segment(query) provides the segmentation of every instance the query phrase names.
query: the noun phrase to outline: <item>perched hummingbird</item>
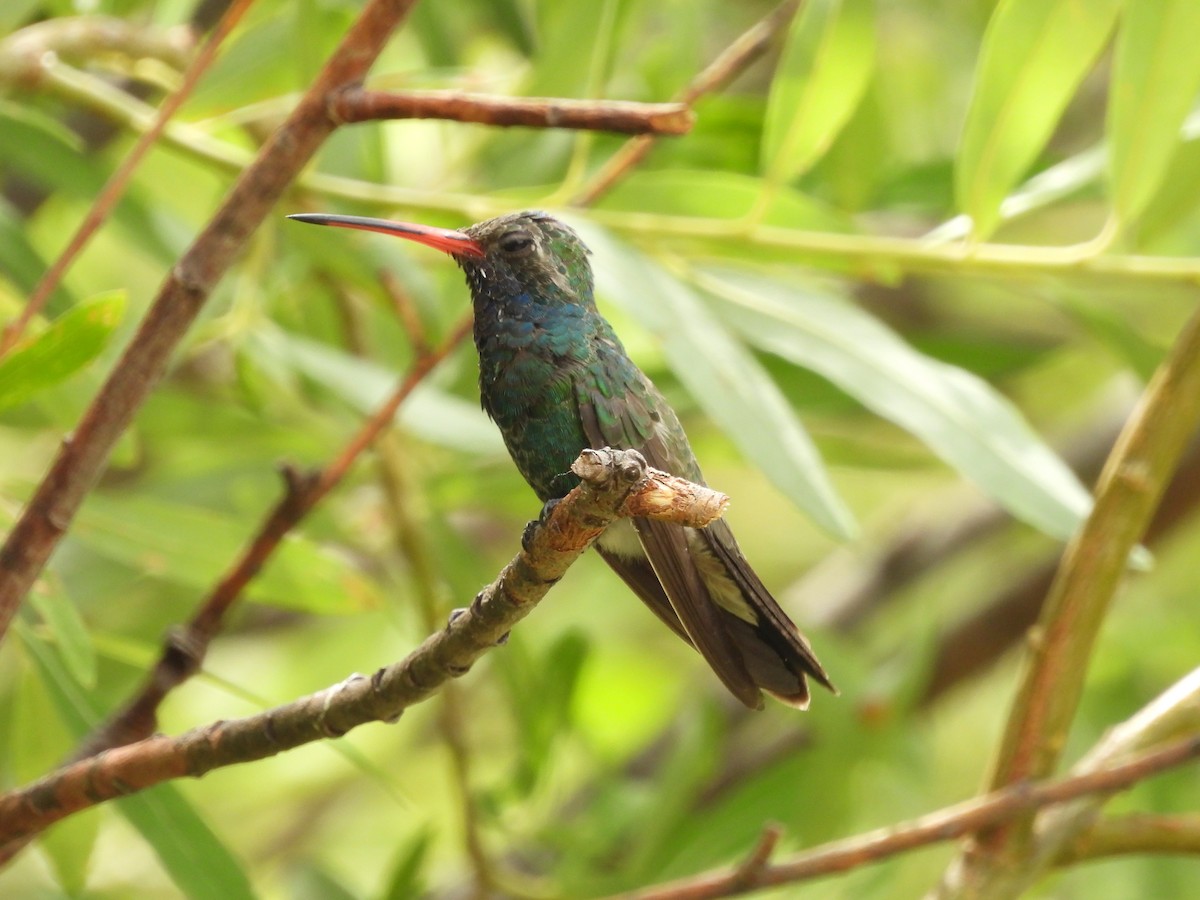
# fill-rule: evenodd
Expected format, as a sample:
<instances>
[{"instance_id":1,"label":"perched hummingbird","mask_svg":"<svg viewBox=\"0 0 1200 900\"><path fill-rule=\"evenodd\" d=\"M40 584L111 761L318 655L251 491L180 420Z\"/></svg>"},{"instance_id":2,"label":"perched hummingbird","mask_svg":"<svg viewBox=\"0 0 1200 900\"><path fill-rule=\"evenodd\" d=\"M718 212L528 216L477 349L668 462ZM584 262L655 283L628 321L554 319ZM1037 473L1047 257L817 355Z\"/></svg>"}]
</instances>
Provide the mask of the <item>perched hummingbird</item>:
<instances>
[{"instance_id":1,"label":"perched hummingbird","mask_svg":"<svg viewBox=\"0 0 1200 900\"><path fill-rule=\"evenodd\" d=\"M493 218L458 231L370 218L319 214L289 216L303 222L380 232L419 242L448 253L463 270L473 298L475 344L479 355L482 407L499 427L514 463L543 503L565 496L579 481L569 468L583 448L637 448L652 466L702 484L701 471L675 412L628 356L612 328L596 309L588 248L571 228L544 212L528 211ZM698 650L729 690L746 706L761 709L764 690L790 705L805 709L810 701L806 675L835 690L807 641L769 593L742 554L728 525L721 519L699 530L641 518L617 520L596 542L600 555L668 627Z\"/></svg>"}]
</instances>

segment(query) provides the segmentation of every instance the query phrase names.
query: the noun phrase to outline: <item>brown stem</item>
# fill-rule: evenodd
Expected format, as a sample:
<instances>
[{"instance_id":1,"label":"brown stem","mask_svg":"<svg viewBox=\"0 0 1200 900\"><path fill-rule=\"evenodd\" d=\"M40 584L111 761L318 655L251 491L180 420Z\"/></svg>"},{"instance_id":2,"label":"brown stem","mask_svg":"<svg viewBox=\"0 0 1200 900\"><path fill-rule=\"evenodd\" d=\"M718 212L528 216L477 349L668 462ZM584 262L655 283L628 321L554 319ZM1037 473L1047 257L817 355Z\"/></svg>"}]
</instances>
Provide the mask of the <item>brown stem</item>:
<instances>
[{"instance_id":1,"label":"brown stem","mask_svg":"<svg viewBox=\"0 0 1200 900\"><path fill-rule=\"evenodd\" d=\"M340 482L351 465L393 420L397 410L415 388L464 338L472 324L467 316L434 352L418 358L388 400L366 421L338 455L322 471L303 474L292 468L284 468L285 493L266 517L255 536L203 602L187 626L169 636L160 658L136 697L92 734L75 756L79 759L150 736L157 728L157 711L166 695L198 671L229 607L235 602L248 582L258 573L289 531Z\"/></svg>"},{"instance_id":2,"label":"brown stem","mask_svg":"<svg viewBox=\"0 0 1200 900\"><path fill-rule=\"evenodd\" d=\"M1200 736L1192 736L1138 756L1125 763L1097 771L1039 783L1019 783L911 821L818 846L776 864L764 866L747 884L740 867L713 872L622 896L626 900L698 900L734 896L765 887L797 882L864 866L913 849L971 834L1045 806L1096 793L1106 793L1125 788L1150 776L1200 756Z\"/></svg>"},{"instance_id":3,"label":"brown stem","mask_svg":"<svg viewBox=\"0 0 1200 900\"><path fill-rule=\"evenodd\" d=\"M134 338L73 432L63 440L59 453L0 550L0 638L4 635L20 604L73 519L86 494L98 478L113 447L167 367L172 352L204 304L214 286L247 243L250 236L337 124L328 114L328 98L339 89L361 80L415 0L370 0L291 115L275 133L239 178L216 214L171 271Z\"/></svg>"},{"instance_id":4,"label":"brown stem","mask_svg":"<svg viewBox=\"0 0 1200 900\"><path fill-rule=\"evenodd\" d=\"M342 123L349 124L382 119L441 119L506 127L513 126L594 130L633 134L679 135L689 132L694 118L686 105L678 103L647 103L607 100L574 100L558 98L522 98L473 94L461 92L390 92L349 89L337 95L331 103L331 114Z\"/></svg>"},{"instance_id":5,"label":"brown stem","mask_svg":"<svg viewBox=\"0 0 1200 900\"><path fill-rule=\"evenodd\" d=\"M200 775L219 767L265 758L312 741L342 736L355 727L373 721L394 722L406 708L430 696L448 680L466 673L478 658L502 641L513 626L526 616L610 523L628 513L628 500L659 494L692 494L709 509L712 490L650 469L636 450L585 450L572 468L583 481L526 533L522 550L468 608L453 616L444 629L431 635L405 659L368 677L356 675L323 691L251 717L214 723L176 737L154 736L70 764L28 786L0 797L0 849L26 840L69 814L174 778ZM677 508L670 502L655 505L665 521L677 521Z\"/></svg>"}]
</instances>

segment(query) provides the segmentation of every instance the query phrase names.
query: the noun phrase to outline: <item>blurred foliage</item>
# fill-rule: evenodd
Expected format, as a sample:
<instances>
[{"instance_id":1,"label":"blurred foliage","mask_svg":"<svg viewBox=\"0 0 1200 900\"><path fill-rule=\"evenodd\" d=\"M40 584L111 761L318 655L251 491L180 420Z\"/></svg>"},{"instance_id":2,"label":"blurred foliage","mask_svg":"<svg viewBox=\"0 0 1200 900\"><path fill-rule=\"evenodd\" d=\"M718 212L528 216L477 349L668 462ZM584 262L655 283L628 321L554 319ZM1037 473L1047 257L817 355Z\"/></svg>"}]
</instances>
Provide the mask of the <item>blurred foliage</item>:
<instances>
[{"instance_id":1,"label":"blurred foliage","mask_svg":"<svg viewBox=\"0 0 1200 900\"><path fill-rule=\"evenodd\" d=\"M817 695L811 713L735 711L699 658L662 628L597 560L584 560L504 646L462 680L453 714L437 699L386 726L94 810L58 826L0 876L4 896L407 897L459 888L475 876L463 839L465 809L504 892L571 897L620 890L725 864L745 855L768 820L786 825L785 850L911 817L976 791L1012 694L1015 653L926 707L918 704L940 637L1055 549L1087 510L1087 492L1050 446L1097 436L1092 423L1130 400L1195 302L1185 278L1042 264L1086 250L1125 258L1200 257L1200 127L1189 117L1200 81L1195 3L809 0L762 60L698 104L695 131L661 145L590 211L566 205L621 144L621 137L430 122L379 122L338 130L279 214L259 229L121 445L0 655L0 771L7 786L40 776L137 687L167 628L185 619L279 494L278 460L314 467L331 458L415 355L379 272L390 271L434 339L467 310L467 293L452 263L415 245L288 224L285 212L346 210L456 225L530 204L560 210L591 243L603 306L634 356L681 412L709 481L735 498L730 516L752 561L800 622L833 623L846 586L805 579L814 566L855 553L863 566L901 531L943 528L986 495L1017 517L893 591L853 624L809 629L843 696ZM474 354L463 346L426 381L401 413L392 498L370 453L255 580L199 676L167 701L165 732L250 713L397 659L498 572L538 508L476 404ZM22 345L0 363L0 525L9 523L123 348L167 269L212 212L240 164L293 103L361 7L350 0L260 0ZM772 6L763 2L474 0L419 6L373 71L374 86L665 101ZM11 78L0 47L0 320L10 319L133 140L132 120L180 76L164 63L108 52L67 61L95 88L73 94ZM1186 517L1124 596L1102 641L1073 741L1076 754L1200 659L1193 564L1200 534ZM1057 896L1184 896L1196 863L1131 858L1075 867L1053 881ZM85 10L156 29L187 23L190 0L8 0L0 14L6 32ZM952 851L941 846L804 888L810 897L915 897L934 881ZM1195 777L1135 789L1132 808L1170 810L1200 807ZM114 135L81 116L107 83L137 89L108 112ZM1004 267L974 264L970 249L988 240L1029 247ZM465 799L445 721L455 715L470 769ZM966 242L956 260L927 254L950 239Z\"/></svg>"}]
</instances>

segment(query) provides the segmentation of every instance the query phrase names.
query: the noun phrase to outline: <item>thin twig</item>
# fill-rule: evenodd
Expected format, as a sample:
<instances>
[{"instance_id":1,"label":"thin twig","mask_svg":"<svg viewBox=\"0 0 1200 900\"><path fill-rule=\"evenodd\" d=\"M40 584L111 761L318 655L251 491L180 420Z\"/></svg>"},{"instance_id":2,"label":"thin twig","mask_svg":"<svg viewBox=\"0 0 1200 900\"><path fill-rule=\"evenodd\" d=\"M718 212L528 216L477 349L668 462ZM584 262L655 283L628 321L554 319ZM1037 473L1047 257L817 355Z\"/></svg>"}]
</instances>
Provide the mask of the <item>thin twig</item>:
<instances>
[{"instance_id":1,"label":"thin twig","mask_svg":"<svg viewBox=\"0 0 1200 900\"><path fill-rule=\"evenodd\" d=\"M620 896L625 900L698 900L734 896L765 887L797 882L872 864L907 851L971 834L1041 807L1096 793L1112 793L1160 772L1200 757L1200 736L1193 736L1167 745L1107 769L1040 783L1020 783L910 821L815 847L776 864L763 867L751 884L738 882L739 869L726 869Z\"/></svg>"},{"instance_id":2,"label":"thin twig","mask_svg":"<svg viewBox=\"0 0 1200 900\"><path fill-rule=\"evenodd\" d=\"M5 328L0 336L0 358L14 346L30 322L43 308L76 258L103 223L124 193L135 171L162 133L167 124L190 95L201 78L215 60L218 49L255 0L237 0L229 8L187 69L179 88L164 100L152 127L141 135L120 165L109 178L64 249L39 281L19 316Z\"/></svg>"},{"instance_id":3,"label":"thin twig","mask_svg":"<svg viewBox=\"0 0 1200 900\"><path fill-rule=\"evenodd\" d=\"M338 93L331 103L331 114L343 123L348 124L385 119L440 119L504 127L515 126L605 131L626 134L681 135L690 131L694 118L689 109L682 103L647 103L611 100L576 100L561 98L523 98L437 91L390 92L350 89Z\"/></svg>"},{"instance_id":4,"label":"thin twig","mask_svg":"<svg viewBox=\"0 0 1200 900\"><path fill-rule=\"evenodd\" d=\"M91 735L75 756L79 759L147 737L157 729L157 710L169 692L197 673L229 607L238 599L247 583L259 572L287 534L340 482L352 464L394 419L397 410L421 381L456 347L470 330L471 322L469 315L455 328L435 351L418 358L389 398L360 428L342 450L322 471L302 474L291 468L284 468L285 493L264 519L254 537L202 603L187 625L169 636L158 661L136 696Z\"/></svg>"},{"instance_id":5,"label":"thin twig","mask_svg":"<svg viewBox=\"0 0 1200 900\"><path fill-rule=\"evenodd\" d=\"M214 286L245 246L252 233L337 125L328 115L327 101L334 91L361 80L415 0L370 0L291 115L259 152L253 164L244 171L213 218L173 268L132 341L72 433L63 442L53 463L0 550L0 639L5 634L16 611L68 527L91 486L95 483L112 449L166 369L173 350L203 306Z\"/></svg>"},{"instance_id":6,"label":"thin twig","mask_svg":"<svg viewBox=\"0 0 1200 900\"><path fill-rule=\"evenodd\" d=\"M787 0L742 34L686 86L676 99L689 110L702 96L720 89L731 81L765 53L777 32L790 22L801 0ZM615 152L585 186L577 192L571 201L572 205L589 206L606 193L644 159L654 147L657 139L652 135L641 135L628 141Z\"/></svg>"},{"instance_id":7,"label":"thin twig","mask_svg":"<svg viewBox=\"0 0 1200 900\"><path fill-rule=\"evenodd\" d=\"M313 741L339 737L358 726L373 721L394 722L407 708L431 695L448 680L466 673L477 659L500 642L615 519L638 510L655 509L655 518L680 523L697 521L697 508L709 511L723 507L720 493L650 468L635 450L584 450L572 468L582 482L525 533L522 550L475 600L400 662L377 671L370 678L357 674L327 689L257 715L237 720L215 722L177 737L155 736L70 764L28 786L0 797L0 846L22 842L69 814L174 778L200 776L216 768L264 758Z\"/></svg>"}]
</instances>

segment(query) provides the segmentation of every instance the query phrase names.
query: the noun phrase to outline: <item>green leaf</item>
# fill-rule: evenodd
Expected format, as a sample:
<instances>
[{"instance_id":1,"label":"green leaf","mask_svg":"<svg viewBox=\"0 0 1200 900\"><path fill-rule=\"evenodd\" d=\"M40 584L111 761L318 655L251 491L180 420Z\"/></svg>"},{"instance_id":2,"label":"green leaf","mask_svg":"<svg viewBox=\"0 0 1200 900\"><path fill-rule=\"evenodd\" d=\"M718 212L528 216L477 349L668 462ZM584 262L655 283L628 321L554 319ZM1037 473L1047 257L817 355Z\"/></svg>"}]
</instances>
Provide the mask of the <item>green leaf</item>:
<instances>
[{"instance_id":1,"label":"green leaf","mask_svg":"<svg viewBox=\"0 0 1200 900\"><path fill-rule=\"evenodd\" d=\"M96 653L89 634L81 616L64 589L59 579L52 577L46 580L51 584L49 590L37 588L30 594L30 603L42 618L49 630L62 661L75 680L88 689L95 687L97 672Z\"/></svg>"},{"instance_id":2,"label":"green leaf","mask_svg":"<svg viewBox=\"0 0 1200 900\"><path fill-rule=\"evenodd\" d=\"M353 357L324 344L278 330L269 332L259 330L251 338L253 353L267 353L336 394L352 407L364 413L373 413L396 388L401 376L369 361ZM407 432L421 439L444 447L484 455L501 455L505 452L499 433L477 406L445 392L425 381L414 389L399 410L396 420Z\"/></svg>"},{"instance_id":3,"label":"green leaf","mask_svg":"<svg viewBox=\"0 0 1200 900\"><path fill-rule=\"evenodd\" d=\"M724 219L736 219L749 215L763 195L764 182L758 178L727 171L670 169L635 173L616 186L600 203L601 208L624 209L639 212L650 210L662 214ZM810 230L849 232L854 230L851 220L827 206L797 191L784 188L772 193L769 204L761 219L761 223Z\"/></svg>"},{"instance_id":4,"label":"green leaf","mask_svg":"<svg viewBox=\"0 0 1200 900\"><path fill-rule=\"evenodd\" d=\"M58 384L93 360L102 351L120 321L125 305L124 292L109 292L81 303L59 317L40 334L27 338L0 361L0 410L23 402L38 392Z\"/></svg>"},{"instance_id":5,"label":"green leaf","mask_svg":"<svg viewBox=\"0 0 1200 900\"><path fill-rule=\"evenodd\" d=\"M72 534L88 547L137 570L200 590L208 590L232 563L250 537L256 523L230 515L147 496L123 495L117 497L93 493L80 511ZM379 603L379 589L351 563L294 532L285 537L263 570L247 586L246 597L258 602L316 613L344 613Z\"/></svg>"},{"instance_id":6,"label":"green leaf","mask_svg":"<svg viewBox=\"0 0 1200 900\"><path fill-rule=\"evenodd\" d=\"M968 477L1019 518L1062 540L1071 536L1090 508L1090 495L1060 458L1041 440L1011 403L975 376L919 354L882 323L839 298L744 272L697 273L697 283L724 302L718 308L726 322L762 349L822 374L877 414L905 428L925 442L934 453Z\"/></svg>"},{"instance_id":7,"label":"green leaf","mask_svg":"<svg viewBox=\"0 0 1200 900\"><path fill-rule=\"evenodd\" d=\"M1126 227L1141 214L1160 187L1172 155L1180 142L1180 130L1200 88L1200 55L1196 51L1196 39L1200 32L1200 5L1193 0L1138 0L1127 5L1117 42L1107 126L1109 143L1113 201L1118 217Z\"/></svg>"},{"instance_id":8,"label":"green leaf","mask_svg":"<svg viewBox=\"0 0 1200 900\"><path fill-rule=\"evenodd\" d=\"M39 251L29 239L28 226L13 207L0 197L0 274L4 275L24 294L30 294L47 268L47 264ZM52 295L51 304L65 304L71 301L71 294L60 286ZM0 289L0 297L7 292ZM0 132L4 124L0 123Z\"/></svg>"},{"instance_id":9,"label":"green leaf","mask_svg":"<svg viewBox=\"0 0 1200 900\"><path fill-rule=\"evenodd\" d=\"M770 90L762 140L762 171L774 182L791 180L811 167L827 150L851 116L863 96L873 70L876 44L873 0L809 0L794 21Z\"/></svg>"},{"instance_id":10,"label":"green leaf","mask_svg":"<svg viewBox=\"0 0 1200 900\"><path fill-rule=\"evenodd\" d=\"M430 828L424 828L419 831L401 851L393 865L386 890L381 894L380 900L399 900L426 895L426 886L423 872L429 852L433 844L434 834Z\"/></svg>"},{"instance_id":11,"label":"green leaf","mask_svg":"<svg viewBox=\"0 0 1200 900\"><path fill-rule=\"evenodd\" d=\"M691 288L649 259L618 242L592 224L577 221L575 225L595 253L598 284L605 295L637 319L659 339L671 367L698 402L738 446L744 455L762 469L772 482L829 533L848 539L857 530L853 517L833 487L815 446L778 388L752 354L721 325Z\"/></svg>"},{"instance_id":12,"label":"green leaf","mask_svg":"<svg viewBox=\"0 0 1200 900\"><path fill-rule=\"evenodd\" d=\"M998 225L1000 204L1043 150L1065 108L1108 40L1121 4L1120 0L1002 0L987 27L956 164L955 183L958 205L973 220L975 238L985 239Z\"/></svg>"},{"instance_id":13,"label":"green leaf","mask_svg":"<svg viewBox=\"0 0 1200 900\"><path fill-rule=\"evenodd\" d=\"M187 800L171 784L161 784L144 792L115 801L116 806L155 851L167 872L181 892L192 900L252 900L254 894L241 864L211 830ZM24 647L40 673L59 716L78 741L82 740L101 719L96 703L61 664L56 654L23 623L19 621L14 624Z\"/></svg>"}]
</instances>

